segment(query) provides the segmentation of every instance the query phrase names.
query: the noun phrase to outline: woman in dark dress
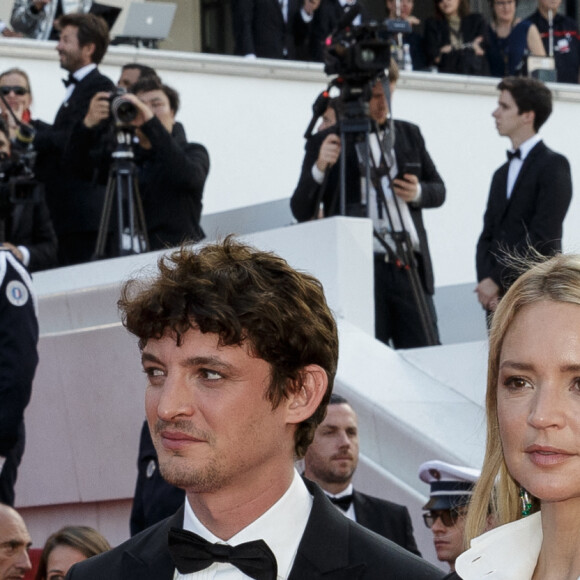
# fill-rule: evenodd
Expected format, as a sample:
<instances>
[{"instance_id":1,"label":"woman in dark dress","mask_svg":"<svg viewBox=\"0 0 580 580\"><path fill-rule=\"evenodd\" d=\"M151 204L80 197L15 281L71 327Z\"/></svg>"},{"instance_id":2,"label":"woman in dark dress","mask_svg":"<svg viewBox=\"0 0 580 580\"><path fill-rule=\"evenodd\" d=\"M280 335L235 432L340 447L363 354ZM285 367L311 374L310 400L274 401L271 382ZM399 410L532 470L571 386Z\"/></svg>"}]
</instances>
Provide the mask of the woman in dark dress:
<instances>
[{"instance_id":1,"label":"woman in dark dress","mask_svg":"<svg viewBox=\"0 0 580 580\"><path fill-rule=\"evenodd\" d=\"M510 76L516 76L525 73L525 59L528 55L545 56L545 50L537 27L528 20L521 20L516 17L517 0L489 0L492 20L488 26L485 44L485 49L491 76L501 77Z\"/></svg>"},{"instance_id":2,"label":"woman in dark dress","mask_svg":"<svg viewBox=\"0 0 580 580\"><path fill-rule=\"evenodd\" d=\"M487 25L482 15L478 13L469 14L469 0L434 0L436 17L426 19L424 33L426 54L429 65L437 68L438 72L477 75L488 75L488 68L484 50L482 46Z\"/></svg>"}]
</instances>

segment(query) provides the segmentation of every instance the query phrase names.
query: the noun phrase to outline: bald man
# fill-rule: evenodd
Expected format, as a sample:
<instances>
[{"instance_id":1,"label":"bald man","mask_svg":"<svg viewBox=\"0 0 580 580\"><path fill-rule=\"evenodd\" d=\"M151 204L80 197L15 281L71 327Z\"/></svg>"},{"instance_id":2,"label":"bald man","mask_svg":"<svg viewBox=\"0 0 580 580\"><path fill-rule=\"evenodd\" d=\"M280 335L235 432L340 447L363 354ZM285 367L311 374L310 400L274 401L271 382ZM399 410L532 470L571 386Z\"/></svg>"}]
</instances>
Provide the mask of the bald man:
<instances>
[{"instance_id":1,"label":"bald man","mask_svg":"<svg viewBox=\"0 0 580 580\"><path fill-rule=\"evenodd\" d=\"M15 509L4 504L0 504L0 580L14 580L24 578L25 574L32 569L31 562L28 553L31 543L31 539L26 526L22 518Z\"/></svg>"}]
</instances>

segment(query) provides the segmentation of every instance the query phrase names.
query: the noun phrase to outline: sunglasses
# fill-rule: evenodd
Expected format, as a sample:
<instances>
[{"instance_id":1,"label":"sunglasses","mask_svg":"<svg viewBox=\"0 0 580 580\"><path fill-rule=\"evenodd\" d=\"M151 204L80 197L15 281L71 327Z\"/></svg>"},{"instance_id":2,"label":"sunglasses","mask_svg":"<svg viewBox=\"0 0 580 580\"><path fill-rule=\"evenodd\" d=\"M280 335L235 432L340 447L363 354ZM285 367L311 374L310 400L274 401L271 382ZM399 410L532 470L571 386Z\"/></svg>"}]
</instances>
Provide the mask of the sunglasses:
<instances>
[{"instance_id":1,"label":"sunglasses","mask_svg":"<svg viewBox=\"0 0 580 580\"><path fill-rule=\"evenodd\" d=\"M29 92L25 87L19 86L1 86L0 91L2 95L7 96L10 92L14 92L15 95L19 96L23 96Z\"/></svg>"},{"instance_id":2,"label":"sunglasses","mask_svg":"<svg viewBox=\"0 0 580 580\"><path fill-rule=\"evenodd\" d=\"M430 529L435 524L436 520L440 518L442 523L445 527L453 527L461 516L465 515L465 511L449 510L432 510L423 514L423 518L426 526Z\"/></svg>"}]
</instances>

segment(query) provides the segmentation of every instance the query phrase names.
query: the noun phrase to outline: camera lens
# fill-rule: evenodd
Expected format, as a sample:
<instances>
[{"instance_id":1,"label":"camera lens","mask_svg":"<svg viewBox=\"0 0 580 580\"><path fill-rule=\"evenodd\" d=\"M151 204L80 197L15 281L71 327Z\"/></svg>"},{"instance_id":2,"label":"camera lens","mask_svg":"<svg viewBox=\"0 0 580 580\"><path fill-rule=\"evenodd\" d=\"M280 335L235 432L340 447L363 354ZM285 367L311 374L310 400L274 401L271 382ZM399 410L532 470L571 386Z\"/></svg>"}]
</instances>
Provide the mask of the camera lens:
<instances>
[{"instance_id":1,"label":"camera lens","mask_svg":"<svg viewBox=\"0 0 580 580\"><path fill-rule=\"evenodd\" d=\"M116 96L111 103L111 110L116 120L122 123L129 123L135 119L138 113L137 109L133 103L123 98L123 96Z\"/></svg>"}]
</instances>

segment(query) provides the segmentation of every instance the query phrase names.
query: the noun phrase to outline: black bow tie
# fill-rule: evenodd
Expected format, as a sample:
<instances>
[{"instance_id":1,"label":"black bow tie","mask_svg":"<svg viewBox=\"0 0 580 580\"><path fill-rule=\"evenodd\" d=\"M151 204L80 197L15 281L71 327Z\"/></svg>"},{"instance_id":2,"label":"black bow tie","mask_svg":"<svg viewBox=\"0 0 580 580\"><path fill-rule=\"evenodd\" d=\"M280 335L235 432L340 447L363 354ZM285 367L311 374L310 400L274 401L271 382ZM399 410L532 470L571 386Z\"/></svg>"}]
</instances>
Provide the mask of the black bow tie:
<instances>
[{"instance_id":1,"label":"black bow tie","mask_svg":"<svg viewBox=\"0 0 580 580\"><path fill-rule=\"evenodd\" d=\"M512 152L508 150L506 152L508 160L508 162L512 162L510 161L515 158L521 159L521 151L519 148Z\"/></svg>"},{"instance_id":2,"label":"black bow tie","mask_svg":"<svg viewBox=\"0 0 580 580\"><path fill-rule=\"evenodd\" d=\"M62 79L63 85L67 88L71 85L78 84L78 79L71 73L70 72L67 79Z\"/></svg>"},{"instance_id":3,"label":"black bow tie","mask_svg":"<svg viewBox=\"0 0 580 580\"><path fill-rule=\"evenodd\" d=\"M352 503L353 499L352 493L351 495L346 495L338 498L334 497L328 496L331 502L336 505L342 510L346 512L349 508Z\"/></svg>"},{"instance_id":4,"label":"black bow tie","mask_svg":"<svg viewBox=\"0 0 580 580\"><path fill-rule=\"evenodd\" d=\"M176 567L181 574L187 574L199 571L207 568L215 562L226 562L231 564L248 576L257 580L277 580L277 563L274 555L266 543L262 540L254 541L232 546L221 544L214 544L189 531L172 527L169 532L168 541L169 552Z\"/></svg>"}]
</instances>

